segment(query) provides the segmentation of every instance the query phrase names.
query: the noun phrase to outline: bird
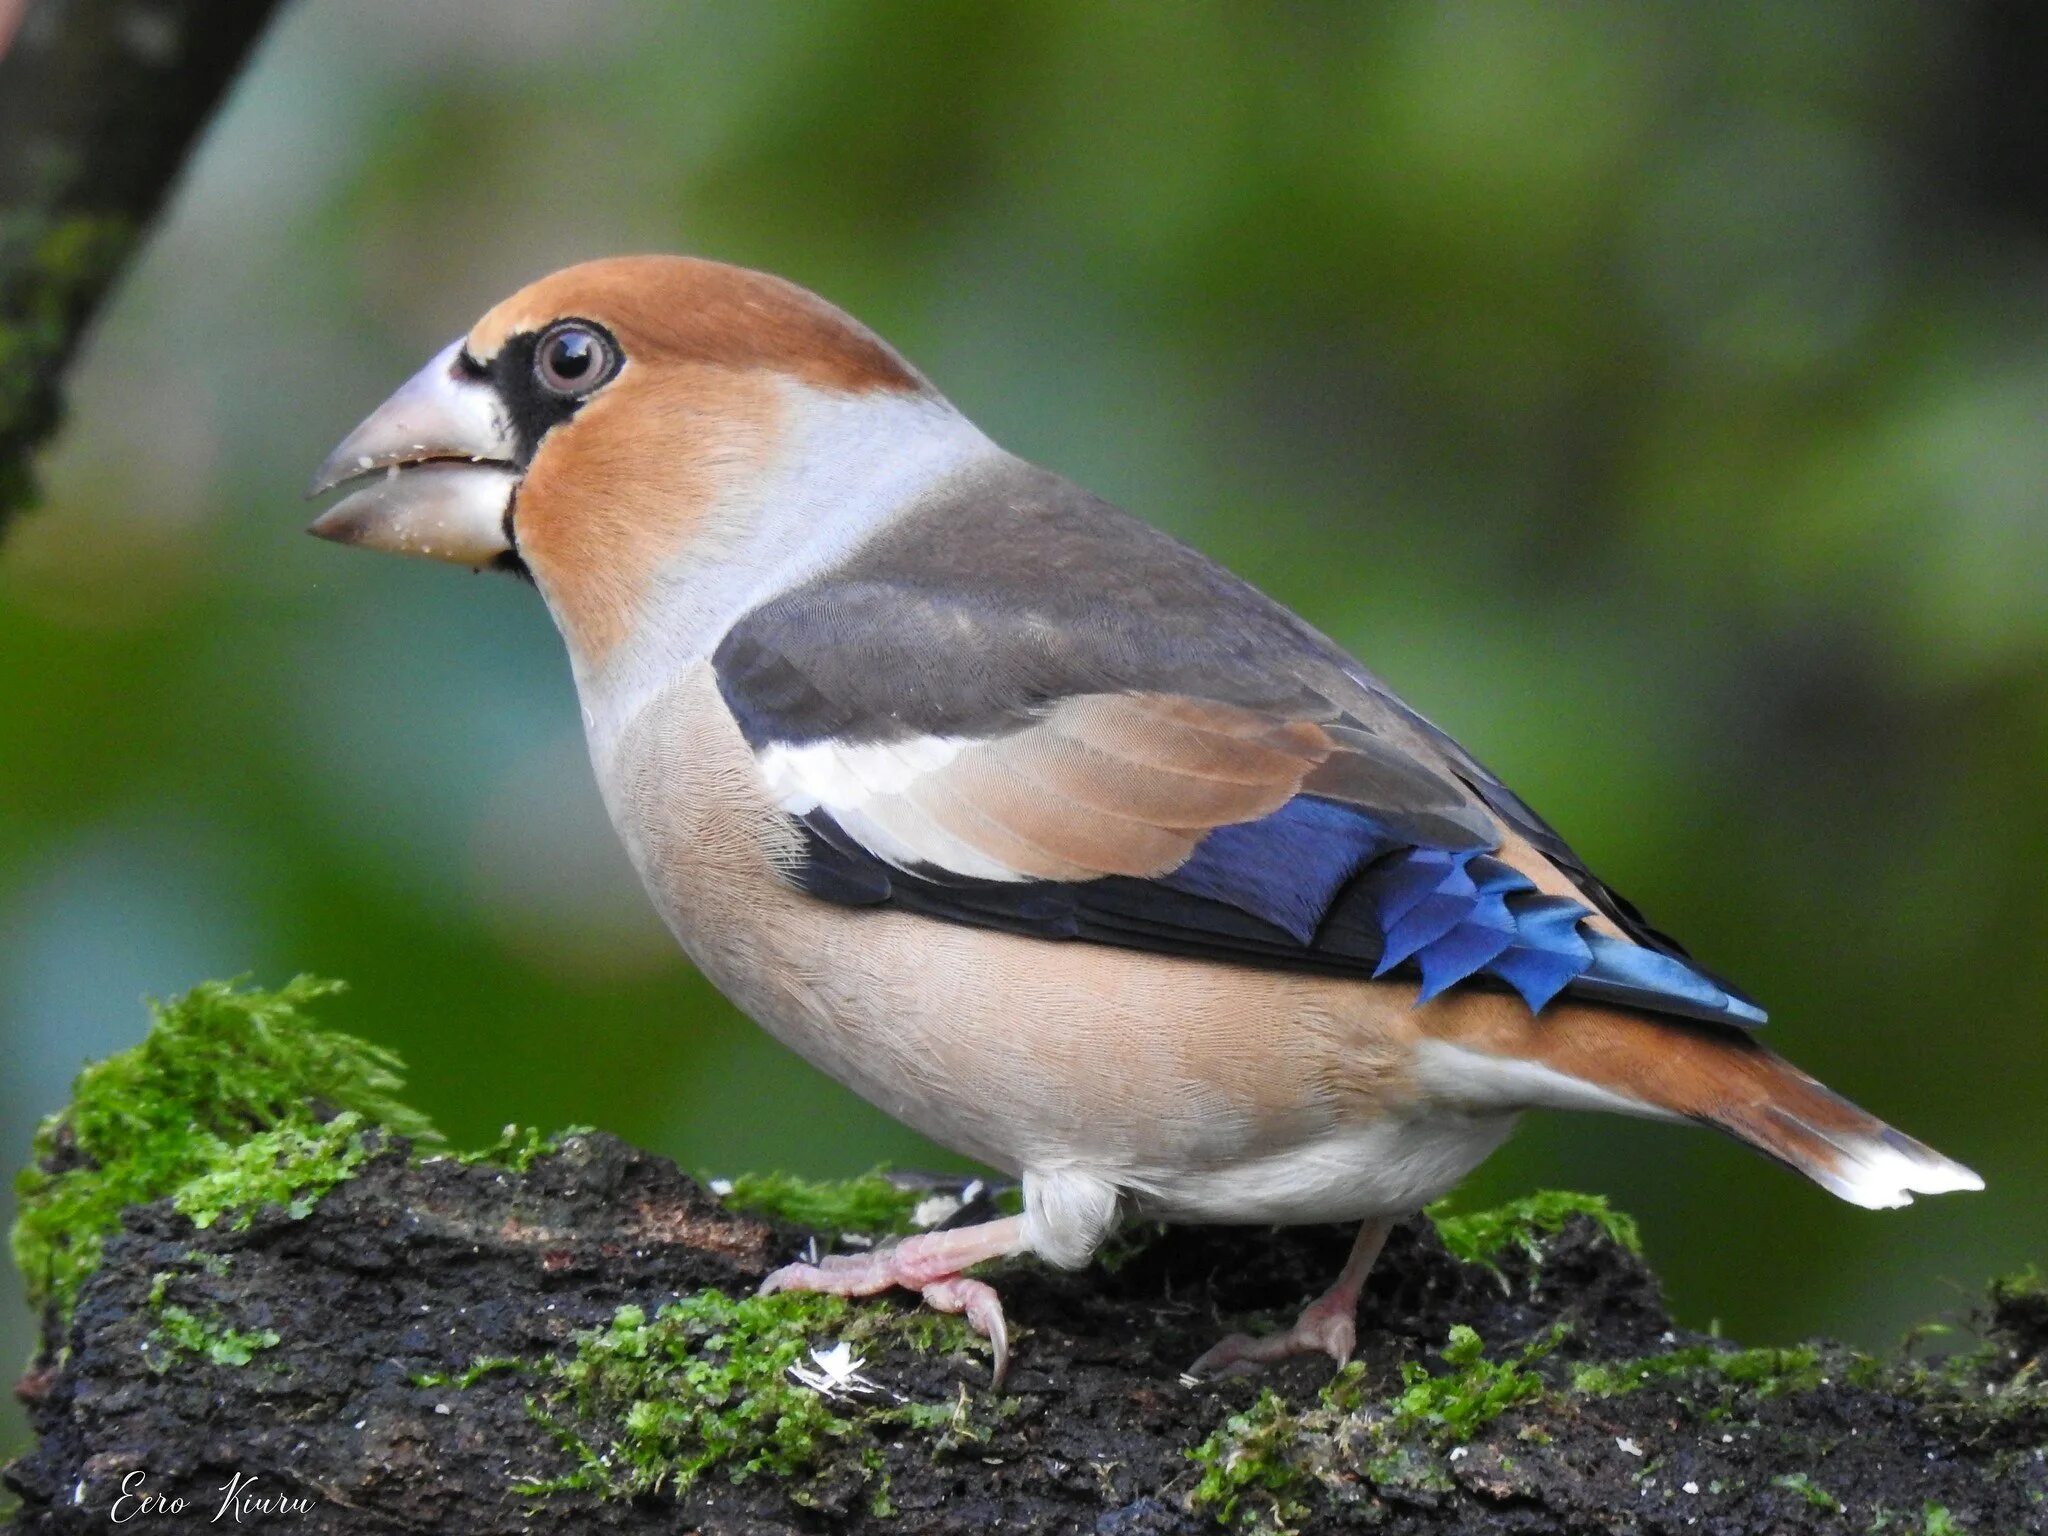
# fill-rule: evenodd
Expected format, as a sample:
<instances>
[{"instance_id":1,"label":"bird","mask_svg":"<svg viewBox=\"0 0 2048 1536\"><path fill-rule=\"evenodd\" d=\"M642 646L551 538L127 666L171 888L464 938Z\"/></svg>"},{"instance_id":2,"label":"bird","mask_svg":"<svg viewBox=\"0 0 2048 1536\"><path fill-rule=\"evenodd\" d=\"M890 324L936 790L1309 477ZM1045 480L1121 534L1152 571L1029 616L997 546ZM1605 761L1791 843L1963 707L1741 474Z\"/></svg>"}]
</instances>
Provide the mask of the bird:
<instances>
[{"instance_id":1,"label":"bird","mask_svg":"<svg viewBox=\"0 0 2048 1536\"><path fill-rule=\"evenodd\" d=\"M1362 1286L1394 1224L1457 1186L1531 1109L1595 1110L1716 1128L1864 1208L1984 1186L1978 1175L1867 1113L1762 1045L1763 1008L1652 925L1497 775L1298 615L1155 526L1002 449L874 331L803 287L769 274L687 255L585 261L532 282L443 348L333 450L309 494L348 489L308 530L339 543L512 572L535 587L564 639L601 799L655 907L702 974L784 1045L902 1123L1021 1182L1020 1213L778 1268L761 1288L866 1296L903 1287L988 1338L998 1385L1010 1359L1003 1303L979 1266L1024 1255L1078 1270L1122 1223L1360 1224L1341 1274L1284 1330L1223 1338L1191 1367L1204 1376L1251 1371L1298 1354L1352 1355Z\"/></svg>"}]
</instances>

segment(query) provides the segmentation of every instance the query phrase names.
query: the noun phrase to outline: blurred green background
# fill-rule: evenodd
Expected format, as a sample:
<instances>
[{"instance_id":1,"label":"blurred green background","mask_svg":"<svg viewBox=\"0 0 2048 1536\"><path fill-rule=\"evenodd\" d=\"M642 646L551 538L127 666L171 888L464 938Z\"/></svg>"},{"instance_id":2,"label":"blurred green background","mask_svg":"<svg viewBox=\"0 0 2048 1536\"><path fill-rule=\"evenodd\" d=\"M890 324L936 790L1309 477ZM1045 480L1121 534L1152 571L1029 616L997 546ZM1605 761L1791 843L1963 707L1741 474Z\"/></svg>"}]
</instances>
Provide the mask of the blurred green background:
<instances>
[{"instance_id":1,"label":"blurred green background","mask_svg":"<svg viewBox=\"0 0 2048 1536\"><path fill-rule=\"evenodd\" d=\"M1761 1343L1821 1330L1876 1344L2048 1247L2041 1128L2048 916L2048 112L2038 85L2048 40L2023 8L1812 5L1431 7L871 3L658 5L310 0L284 11L75 373L70 427L46 462L48 502L0 547L0 1139L15 1159L80 1062L139 1037L139 999L212 975L315 970L354 982L333 1020L403 1051L421 1104L464 1143L508 1121L599 1124L700 1168L956 1165L776 1048L695 978L646 907L590 786L565 661L534 594L511 581L350 553L303 538L300 487L332 442L502 293L567 260L639 248L687 250L771 268L816 288L888 334L996 438L1166 525L1246 573L1338 637L1517 786L1616 885L1772 1007L1771 1040L1824 1078L1985 1173L1991 1191L1877 1216L1847 1207L1709 1135L1585 1117L1536 1121L1475 1180L1474 1198L1553 1183L1603 1190L1640 1215L1681 1317ZM30 1319L9 1290L0 1350L25 1356Z\"/></svg>"}]
</instances>

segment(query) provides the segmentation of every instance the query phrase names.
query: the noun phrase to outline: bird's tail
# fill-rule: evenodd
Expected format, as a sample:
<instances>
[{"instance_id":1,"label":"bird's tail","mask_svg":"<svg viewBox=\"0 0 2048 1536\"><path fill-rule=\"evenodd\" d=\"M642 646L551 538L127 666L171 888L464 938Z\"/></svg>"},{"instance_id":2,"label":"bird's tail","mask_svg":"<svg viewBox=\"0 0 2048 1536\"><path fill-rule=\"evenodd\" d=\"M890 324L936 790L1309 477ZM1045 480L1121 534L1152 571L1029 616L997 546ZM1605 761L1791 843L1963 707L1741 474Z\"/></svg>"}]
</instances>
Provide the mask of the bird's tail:
<instances>
[{"instance_id":1,"label":"bird's tail","mask_svg":"<svg viewBox=\"0 0 2048 1536\"><path fill-rule=\"evenodd\" d=\"M1745 1031L1599 1008L1567 1006L1550 1010L1511 1040L1498 1027L1485 1033L1493 1038L1457 1040L1465 1048L1508 1052L1544 1069L1552 1088L1535 1099L1565 1107L1599 1107L1712 1125L1795 1170L1844 1200L1872 1209L1910 1205L1913 1195L1983 1189L1979 1175L1873 1116L1763 1046Z\"/></svg>"},{"instance_id":2,"label":"bird's tail","mask_svg":"<svg viewBox=\"0 0 2048 1536\"><path fill-rule=\"evenodd\" d=\"M1842 1199L1873 1210L1909 1205L1914 1195L1983 1189L1983 1180L1975 1172L1887 1124L1771 1052L1747 1041L1748 1060L1713 1083L1714 1090L1696 1105L1696 1116L1803 1174Z\"/></svg>"}]
</instances>

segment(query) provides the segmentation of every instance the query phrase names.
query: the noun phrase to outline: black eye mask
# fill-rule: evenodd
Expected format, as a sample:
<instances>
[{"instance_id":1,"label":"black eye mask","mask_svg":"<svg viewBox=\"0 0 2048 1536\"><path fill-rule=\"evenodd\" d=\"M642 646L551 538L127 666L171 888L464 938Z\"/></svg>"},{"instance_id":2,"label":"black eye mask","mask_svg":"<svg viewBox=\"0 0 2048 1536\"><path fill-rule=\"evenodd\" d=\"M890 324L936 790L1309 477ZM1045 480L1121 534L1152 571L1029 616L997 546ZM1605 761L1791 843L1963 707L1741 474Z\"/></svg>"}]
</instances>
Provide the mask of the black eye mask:
<instances>
[{"instance_id":1,"label":"black eye mask","mask_svg":"<svg viewBox=\"0 0 2048 1536\"><path fill-rule=\"evenodd\" d=\"M554 331L522 332L509 337L489 364L481 364L463 354L461 366L477 378L488 378L503 403L517 443L517 465L527 467L546 433L569 419L623 367L624 353L606 328L594 322L580 320L576 323L602 340L608 353L595 380L579 393L568 394L546 387L536 375L537 348Z\"/></svg>"}]
</instances>

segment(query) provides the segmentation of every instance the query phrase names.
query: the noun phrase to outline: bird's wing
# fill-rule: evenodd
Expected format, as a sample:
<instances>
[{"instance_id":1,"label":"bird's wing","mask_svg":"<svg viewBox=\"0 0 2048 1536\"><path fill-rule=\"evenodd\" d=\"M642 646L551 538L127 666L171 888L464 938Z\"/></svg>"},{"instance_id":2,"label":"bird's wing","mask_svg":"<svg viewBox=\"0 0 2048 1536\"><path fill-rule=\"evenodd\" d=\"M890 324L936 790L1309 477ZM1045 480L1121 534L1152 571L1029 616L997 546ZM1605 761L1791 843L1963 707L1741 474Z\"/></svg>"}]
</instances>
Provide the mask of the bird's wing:
<instances>
[{"instance_id":1,"label":"bird's wing","mask_svg":"<svg viewBox=\"0 0 2048 1536\"><path fill-rule=\"evenodd\" d=\"M792 876L814 896L1053 938L1075 938L1238 963L1420 978L1423 998L1464 982L1513 988L1536 1010L1560 992L1678 1015L1753 1026L1765 1017L1754 1004L1703 971L1588 872L1559 836L1465 752L1299 619L1188 548L1052 476L1009 461L916 510L840 565L744 614L716 649L713 668L772 798L803 827L805 858Z\"/></svg>"}]
</instances>

